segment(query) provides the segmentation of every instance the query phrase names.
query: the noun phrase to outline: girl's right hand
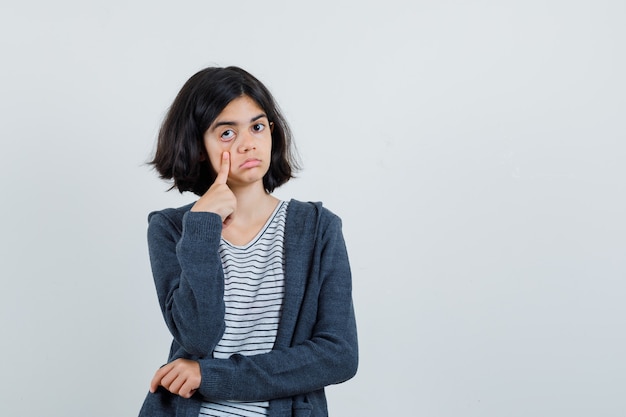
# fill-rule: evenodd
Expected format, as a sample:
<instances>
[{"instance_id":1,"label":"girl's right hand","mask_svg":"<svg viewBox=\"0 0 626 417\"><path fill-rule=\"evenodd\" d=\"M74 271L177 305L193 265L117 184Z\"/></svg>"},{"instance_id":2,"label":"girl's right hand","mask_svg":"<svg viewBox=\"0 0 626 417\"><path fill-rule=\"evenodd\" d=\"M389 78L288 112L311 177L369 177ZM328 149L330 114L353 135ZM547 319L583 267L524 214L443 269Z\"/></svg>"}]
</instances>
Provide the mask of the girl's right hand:
<instances>
[{"instance_id":1,"label":"girl's right hand","mask_svg":"<svg viewBox=\"0 0 626 417\"><path fill-rule=\"evenodd\" d=\"M237 202L234 194L227 184L228 175L230 170L230 156L229 152L223 152L220 169L214 182L206 192L192 207L190 211L199 212L212 212L218 214L222 218L223 226L226 227L232 220L233 214L236 209Z\"/></svg>"}]
</instances>

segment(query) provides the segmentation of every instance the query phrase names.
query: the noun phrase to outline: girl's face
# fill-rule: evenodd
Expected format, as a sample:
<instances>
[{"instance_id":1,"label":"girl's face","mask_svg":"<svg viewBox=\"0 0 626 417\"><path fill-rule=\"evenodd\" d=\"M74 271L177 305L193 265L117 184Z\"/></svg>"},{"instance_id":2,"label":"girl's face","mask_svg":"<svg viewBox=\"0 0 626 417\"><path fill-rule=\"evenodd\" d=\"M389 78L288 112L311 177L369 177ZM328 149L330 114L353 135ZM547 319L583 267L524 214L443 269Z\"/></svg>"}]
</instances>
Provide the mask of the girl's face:
<instances>
[{"instance_id":1,"label":"girl's face","mask_svg":"<svg viewBox=\"0 0 626 417\"><path fill-rule=\"evenodd\" d=\"M265 113L254 100L247 96L242 96L231 101L223 110L204 134L204 144L211 164L215 172L219 171L223 152L230 152L230 170L227 184L232 187L247 185L260 182L262 187L262 179L269 169L271 157L271 125Z\"/></svg>"}]
</instances>

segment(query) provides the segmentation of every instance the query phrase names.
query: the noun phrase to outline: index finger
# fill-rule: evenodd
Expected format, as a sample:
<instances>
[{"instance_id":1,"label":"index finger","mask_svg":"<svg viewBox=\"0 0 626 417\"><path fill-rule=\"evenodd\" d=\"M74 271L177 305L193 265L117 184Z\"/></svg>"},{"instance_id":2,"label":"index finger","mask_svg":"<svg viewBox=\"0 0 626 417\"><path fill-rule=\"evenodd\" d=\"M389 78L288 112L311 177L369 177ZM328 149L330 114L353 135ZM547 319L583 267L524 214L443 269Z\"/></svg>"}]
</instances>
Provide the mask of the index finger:
<instances>
[{"instance_id":1,"label":"index finger","mask_svg":"<svg viewBox=\"0 0 626 417\"><path fill-rule=\"evenodd\" d=\"M215 180L215 183L220 184L226 184L228 176L230 169L230 157L229 152L223 152L219 171Z\"/></svg>"},{"instance_id":2,"label":"index finger","mask_svg":"<svg viewBox=\"0 0 626 417\"><path fill-rule=\"evenodd\" d=\"M170 364L167 364L158 369L150 383L150 392L155 393L158 388L161 384L160 384L163 377L169 373L171 367Z\"/></svg>"}]
</instances>

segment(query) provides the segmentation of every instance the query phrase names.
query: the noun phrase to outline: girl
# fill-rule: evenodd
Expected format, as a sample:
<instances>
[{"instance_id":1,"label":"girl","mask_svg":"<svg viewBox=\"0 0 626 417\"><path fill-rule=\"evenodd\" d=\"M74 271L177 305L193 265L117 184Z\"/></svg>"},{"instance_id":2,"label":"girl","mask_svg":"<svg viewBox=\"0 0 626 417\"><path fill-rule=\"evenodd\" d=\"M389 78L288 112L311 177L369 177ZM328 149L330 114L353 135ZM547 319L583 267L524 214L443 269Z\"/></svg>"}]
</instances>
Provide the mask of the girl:
<instances>
[{"instance_id":1,"label":"girl","mask_svg":"<svg viewBox=\"0 0 626 417\"><path fill-rule=\"evenodd\" d=\"M290 131L271 94L261 82L239 67L204 69L190 78L182 88L171 107L160 130L155 156L151 163L163 179L173 180L173 189L193 192L200 197L194 204L150 213L148 232L149 254L160 307L173 339L167 364L156 371L139 416L328 416L324 387L350 379L357 371L357 334L351 295L351 274L339 218L320 204L279 200L271 194L275 188L287 182L295 169Z\"/></svg>"}]
</instances>

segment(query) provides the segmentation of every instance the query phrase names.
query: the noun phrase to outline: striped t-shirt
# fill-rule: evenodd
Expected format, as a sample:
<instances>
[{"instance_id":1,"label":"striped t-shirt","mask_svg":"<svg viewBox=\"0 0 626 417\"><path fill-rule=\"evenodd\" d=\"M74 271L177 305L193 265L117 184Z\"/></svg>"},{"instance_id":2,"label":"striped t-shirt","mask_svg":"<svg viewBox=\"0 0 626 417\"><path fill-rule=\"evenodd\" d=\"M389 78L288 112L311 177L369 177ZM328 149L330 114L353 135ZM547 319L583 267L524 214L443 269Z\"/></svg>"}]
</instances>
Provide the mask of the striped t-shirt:
<instances>
[{"instance_id":1,"label":"striped t-shirt","mask_svg":"<svg viewBox=\"0 0 626 417\"><path fill-rule=\"evenodd\" d=\"M287 207L288 203L281 201L257 236L245 246L236 246L222 239L220 245L220 254L224 272L225 330L213 353L214 358L225 359L236 353L248 356L269 352L274 344L279 323L284 291L283 254L283 240ZM269 403L265 401L259 402L224 402L203 402L199 416L267 416Z\"/></svg>"}]
</instances>

